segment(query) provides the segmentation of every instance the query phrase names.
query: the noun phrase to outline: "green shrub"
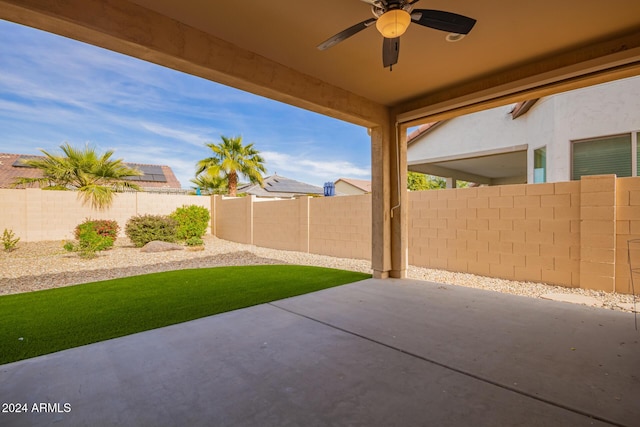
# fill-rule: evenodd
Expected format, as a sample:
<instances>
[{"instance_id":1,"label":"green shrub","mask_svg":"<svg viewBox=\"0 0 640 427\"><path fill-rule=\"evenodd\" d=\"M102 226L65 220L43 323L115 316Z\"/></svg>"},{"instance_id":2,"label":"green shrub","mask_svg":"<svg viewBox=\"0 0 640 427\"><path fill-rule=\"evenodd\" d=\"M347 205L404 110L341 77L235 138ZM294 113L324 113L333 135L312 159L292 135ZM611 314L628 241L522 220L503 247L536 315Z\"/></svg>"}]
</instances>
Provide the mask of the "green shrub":
<instances>
[{"instance_id":1,"label":"green shrub","mask_svg":"<svg viewBox=\"0 0 640 427\"><path fill-rule=\"evenodd\" d=\"M209 210L203 207L195 205L183 205L182 207L178 208L169 215L178 223L177 234L177 240L187 242L193 238L200 238L205 235L209 223L210 217Z\"/></svg>"},{"instance_id":2,"label":"green shrub","mask_svg":"<svg viewBox=\"0 0 640 427\"><path fill-rule=\"evenodd\" d=\"M185 244L188 246L200 246L204 244L204 242L201 238L197 237L191 237L185 241Z\"/></svg>"},{"instance_id":3,"label":"green shrub","mask_svg":"<svg viewBox=\"0 0 640 427\"><path fill-rule=\"evenodd\" d=\"M87 219L82 223L75 227L74 237L78 240L80 240L80 235L87 230L94 230L99 235L111 239L111 243L108 247L112 247L117 238L120 228L116 221L112 220L97 220Z\"/></svg>"},{"instance_id":4,"label":"green shrub","mask_svg":"<svg viewBox=\"0 0 640 427\"><path fill-rule=\"evenodd\" d=\"M15 250L16 246L20 239L19 237L15 237L15 236L12 230L10 230L4 229L4 232L2 237L2 241L4 246L4 250L7 252L11 252L11 251Z\"/></svg>"},{"instance_id":5,"label":"green shrub","mask_svg":"<svg viewBox=\"0 0 640 427\"><path fill-rule=\"evenodd\" d=\"M64 249L71 252L77 252L83 258L95 258L98 251L102 251L111 248L114 242L110 236L104 236L98 233L94 228L92 222L86 222L76 227L78 243L70 242L65 243Z\"/></svg>"},{"instance_id":6,"label":"green shrub","mask_svg":"<svg viewBox=\"0 0 640 427\"><path fill-rule=\"evenodd\" d=\"M178 224L174 219L167 216L159 215L138 215L129 219L125 227L125 233L136 247L142 247L148 242L156 240L168 242L175 242L177 239L176 235Z\"/></svg>"}]
</instances>

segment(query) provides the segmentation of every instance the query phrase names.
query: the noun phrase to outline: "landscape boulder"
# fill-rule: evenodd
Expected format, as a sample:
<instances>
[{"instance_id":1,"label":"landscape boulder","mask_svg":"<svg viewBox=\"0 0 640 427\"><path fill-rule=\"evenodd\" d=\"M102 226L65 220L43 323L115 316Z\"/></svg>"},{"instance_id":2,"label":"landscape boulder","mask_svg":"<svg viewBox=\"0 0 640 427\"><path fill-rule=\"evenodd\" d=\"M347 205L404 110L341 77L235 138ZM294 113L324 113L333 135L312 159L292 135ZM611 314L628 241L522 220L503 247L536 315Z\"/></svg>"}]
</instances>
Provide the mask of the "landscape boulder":
<instances>
[{"instance_id":1,"label":"landscape boulder","mask_svg":"<svg viewBox=\"0 0 640 427\"><path fill-rule=\"evenodd\" d=\"M151 253L168 251L177 250L184 250L183 246L173 243L166 242L160 241L151 241L142 247L141 252Z\"/></svg>"}]
</instances>

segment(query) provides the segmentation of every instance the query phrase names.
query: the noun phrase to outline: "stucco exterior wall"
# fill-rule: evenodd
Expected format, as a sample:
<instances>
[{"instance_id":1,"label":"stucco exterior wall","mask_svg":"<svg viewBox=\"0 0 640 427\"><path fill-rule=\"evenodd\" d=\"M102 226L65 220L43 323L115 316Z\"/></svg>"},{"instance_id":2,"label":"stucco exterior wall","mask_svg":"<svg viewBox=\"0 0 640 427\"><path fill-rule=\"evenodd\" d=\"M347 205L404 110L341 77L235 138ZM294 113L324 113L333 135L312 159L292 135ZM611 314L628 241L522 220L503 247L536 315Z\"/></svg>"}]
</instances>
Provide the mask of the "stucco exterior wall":
<instances>
[{"instance_id":1,"label":"stucco exterior wall","mask_svg":"<svg viewBox=\"0 0 640 427\"><path fill-rule=\"evenodd\" d=\"M553 108L555 126L554 139L549 141L548 145L554 154L547 159L547 177L549 182L570 180L571 174L571 142L574 141L615 135L640 131L640 77L635 77L568 92L551 97ZM539 114L535 105L530 113Z\"/></svg>"},{"instance_id":2,"label":"stucco exterior wall","mask_svg":"<svg viewBox=\"0 0 640 427\"><path fill-rule=\"evenodd\" d=\"M526 122L511 119L511 106L505 106L462 116L452 119L433 129L428 134L408 147L408 163L414 163L426 159L437 159L482 151L513 147L527 143Z\"/></svg>"},{"instance_id":3,"label":"stucco exterior wall","mask_svg":"<svg viewBox=\"0 0 640 427\"><path fill-rule=\"evenodd\" d=\"M571 180L571 146L573 141L640 132L640 76L615 81L542 98L525 114L514 120L510 113L512 105L500 107L451 119L434 129L411 144L407 152L409 165L418 162L497 150L527 144L527 183L534 183L533 161L535 149L547 146L547 182L562 182Z\"/></svg>"},{"instance_id":4,"label":"stucco exterior wall","mask_svg":"<svg viewBox=\"0 0 640 427\"><path fill-rule=\"evenodd\" d=\"M348 195L361 195L366 193L363 190L343 181L339 181L335 183L335 189L337 194Z\"/></svg>"}]
</instances>

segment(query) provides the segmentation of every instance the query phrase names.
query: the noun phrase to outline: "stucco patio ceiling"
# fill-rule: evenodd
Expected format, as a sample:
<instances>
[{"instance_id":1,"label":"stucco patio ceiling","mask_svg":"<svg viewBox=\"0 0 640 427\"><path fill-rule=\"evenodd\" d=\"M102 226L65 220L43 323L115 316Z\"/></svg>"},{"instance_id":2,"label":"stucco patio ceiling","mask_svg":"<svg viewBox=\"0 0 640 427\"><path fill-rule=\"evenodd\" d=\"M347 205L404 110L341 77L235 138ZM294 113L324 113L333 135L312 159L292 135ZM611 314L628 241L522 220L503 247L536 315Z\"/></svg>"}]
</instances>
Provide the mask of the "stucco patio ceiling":
<instances>
[{"instance_id":1,"label":"stucco patio ceiling","mask_svg":"<svg viewBox=\"0 0 640 427\"><path fill-rule=\"evenodd\" d=\"M453 176L457 179L483 184L490 184L495 185L503 183L527 183L527 153L526 149L496 154L466 157L462 156L449 159L435 159L427 162L423 161L408 162L408 169L412 171L444 177Z\"/></svg>"},{"instance_id":2,"label":"stucco patio ceiling","mask_svg":"<svg viewBox=\"0 0 640 427\"><path fill-rule=\"evenodd\" d=\"M57 14L60 9L73 5L92 13L90 3L102 3L102 9L112 8L123 16L136 12L122 5L134 3L194 28L241 49L385 107L392 107L401 122L409 122L452 110L462 112L471 104L484 104L498 97L502 103L531 96L532 89L555 92L570 84L570 88L640 73L640 3L636 0L590 0L515 2L508 0L421 0L414 7L450 11L477 19L477 24L466 38L456 43L445 42L446 33L412 24L401 38L400 57L392 72L381 65L382 37L373 26L325 51L316 50L317 45L339 31L373 16L369 4L358 0L327 0L319 1L297 0L245 0L241 2L226 2L206 0L126 0L44 2L36 0L0 0L0 17L37 26L43 19L24 18L20 11L12 10L11 4L42 10L46 14ZM65 29L42 25L47 29L64 34ZM144 21L139 19L139 32L146 32ZM69 16L70 20L87 20L81 16ZM95 13L94 19L101 19L103 14ZM77 31L70 31L70 35L77 37Z\"/></svg>"},{"instance_id":3,"label":"stucco patio ceiling","mask_svg":"<svg viewBox=\"0 0 640 427\"><path fill-rule=\"evenodd\" d=\"M476 18L477 23L469 35L455 44L445 41L446 33L412 24L401 38L399 63L390 71L382 66L382 37L373 26L325 51L319 51L315 47L330 36L356 23L372 17L370 6L361 0L294 1L290 0L247 0L240 2L214 2L206 0L133 0L138 4L166 15L282 64L385 106L398 106L400 111L410 111L426 102L411 102L467 83L484 81L481 86L503 83L536 72L540 72L611 52L599 52L598 43L619 39L618 43L607 47L613 51L622 49L622 44L635 50L623 56L637 63L640 59L638 44L640 36L640 2L633 0L615 0L607 3L600 0L514 2L509 0L487 0L482 2L465 0L420 0L415 8L441 9ZM621 41L628 34L635 35L629 40ZM497 76L492 82L488 76Z\"/></svg>"},{"instance_id":4,"label":"stucco patio ceiling","mask_svg":"<svg viewBox=\"0 0 640 427\"><path fill-rule=\"evenodd\" d=\"M290 0L245 0L241 2L226 2L203 0L133 0L138 4L171 17L292 68L382 104L390 106L400 105L412 99L528 63L543 60L557 54L591 46L595 43L639 31L640 19L640 2L633 0L615 0L607 3L601 0L515 2L508 0L471 1L467 0L420 0L415 8L441 9L476 18L478 23L466 38L456 43L445 42L446 33L412 24L401 38L400 59L391 72L382 66L381 51L382 37L373 26L325 51L319 51L315 47L330 36L356 23L372 17L370 5L362 1L352 0L294 1Z\"/></svg>"}]
</instances>

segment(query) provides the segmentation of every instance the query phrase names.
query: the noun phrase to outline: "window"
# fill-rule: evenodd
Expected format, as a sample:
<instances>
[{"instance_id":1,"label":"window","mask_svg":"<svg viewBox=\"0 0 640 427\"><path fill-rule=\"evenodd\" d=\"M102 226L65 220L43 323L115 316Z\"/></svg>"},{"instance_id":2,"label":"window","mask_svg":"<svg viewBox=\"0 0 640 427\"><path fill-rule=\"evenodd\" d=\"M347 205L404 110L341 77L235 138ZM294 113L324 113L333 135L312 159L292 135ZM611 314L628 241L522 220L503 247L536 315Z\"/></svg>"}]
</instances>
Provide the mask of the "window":
<instances>
[{"instance_id":1,"label":"window","mask_svg":"<svg viewBox=\"0 0 640 427\"><path fill-rule=\"evenodd\" d=\"M572 145L573 152L572 157L573 162L572 179L579 180L582 176L608 174L614 174L620 177L627 177L635 175L633 172L632 157L632 134L616 136L576 142Z\"/></svg>"},{"instance_id":2,"label":"window","mask_svg":"<svg viewBox=\"0 0 640 427\"><path fill-rule=\"evenodd\" d=\"M546 147L542 147L534 150L534 183L542 183L546 182Z\"/></svg>"}]
</instances>

